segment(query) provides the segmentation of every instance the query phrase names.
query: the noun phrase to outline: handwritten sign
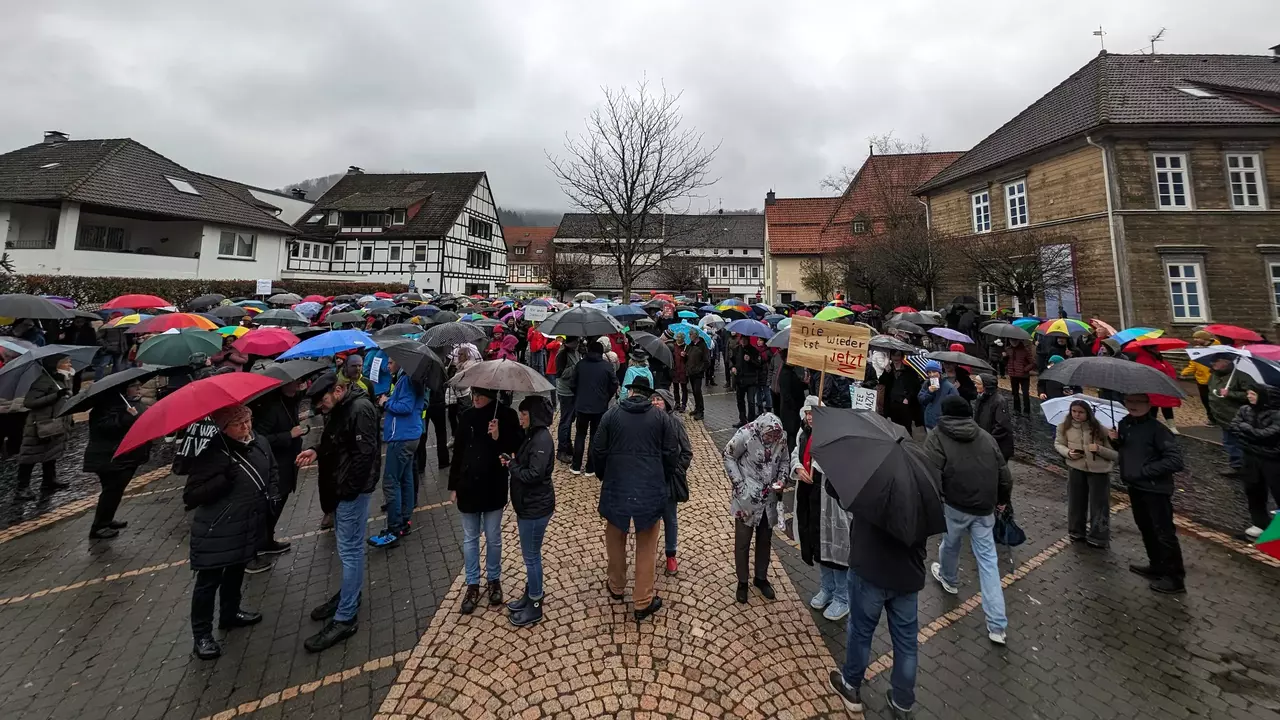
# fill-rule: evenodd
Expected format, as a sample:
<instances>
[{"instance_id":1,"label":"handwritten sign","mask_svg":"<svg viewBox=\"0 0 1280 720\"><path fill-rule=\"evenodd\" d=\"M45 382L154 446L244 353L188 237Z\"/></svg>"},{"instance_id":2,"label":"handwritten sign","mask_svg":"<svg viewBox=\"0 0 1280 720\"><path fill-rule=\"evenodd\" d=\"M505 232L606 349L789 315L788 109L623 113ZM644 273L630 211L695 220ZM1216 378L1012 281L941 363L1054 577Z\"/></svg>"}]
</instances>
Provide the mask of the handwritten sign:
<instances>
[{"instance_id":1,"label":"handwritten sign","mask_svg":"<svg viewBox=\"0 0 1280 720\"><path fill-rule=\"evenodd\" d=\"M537 305L529 305L524 308L524 319L530 322L540 322L546 319L549 313L547 306Z\"/></svg>"},{"instance_id":2,"label":"handwritten sign","mask_svg":"<svg viewBox=\"0 0 1280 720\"><path fill-rule=\"evenodd\" d=\"M256 279L255 295L272 295L272 280L268 279Z\"/></svg>"},{"instance_id":3,"label":"handwritten sign","mask_svg":"<svg viewBox=\"0 0 1280 720\"><path fill-rule=\"evenodd\" d=\"M877 402L877 390L873 389L865 388L855 384L850 386L849 390L851 402L851 408L855 410L875 410Z\"/></svg>"},{"instance_id":4,"label":"handwritten sign","mask_svg":"<svg viewBox=\"0 0 1280 720\"><path fill-rule=\"evenodd\" d=\"M871 335L867 328L828 321L820 321L810 318L796 317L792 319L788 356L788 364L836 374L861 380L865 373L865 366Z\"/></svg>"}]
</instances>

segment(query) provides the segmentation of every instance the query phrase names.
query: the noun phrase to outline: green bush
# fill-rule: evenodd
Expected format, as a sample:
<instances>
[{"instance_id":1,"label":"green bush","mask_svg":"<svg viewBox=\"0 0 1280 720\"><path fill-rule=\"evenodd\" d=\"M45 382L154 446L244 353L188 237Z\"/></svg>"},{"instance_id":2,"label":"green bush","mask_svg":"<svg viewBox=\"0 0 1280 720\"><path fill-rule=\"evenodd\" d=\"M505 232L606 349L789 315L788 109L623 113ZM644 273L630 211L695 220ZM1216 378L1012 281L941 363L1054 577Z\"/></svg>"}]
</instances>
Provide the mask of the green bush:
<instances>
[{"instance_id":1,"label":"green bush","mask_svg":"<svg viewBox=\"0 0 1280 720\"><path fill-rule=\"evenodd\" d=\"M256 286L254 280L217 280L72 276L52 275L14 275L7 278L10 292L53 295L72 298L80 305L99 305L121 295L133 293L153 294L180 305L203 294L216 293L231 297L252 297ZM290 280L275 282L275 290L291 292L303 296L314 294L329 296L345 294L370 294L380 291L394 293L407 292L407 285L402 283L352 283L337 281L307 280Z\"/></svg>"}]
</instances>

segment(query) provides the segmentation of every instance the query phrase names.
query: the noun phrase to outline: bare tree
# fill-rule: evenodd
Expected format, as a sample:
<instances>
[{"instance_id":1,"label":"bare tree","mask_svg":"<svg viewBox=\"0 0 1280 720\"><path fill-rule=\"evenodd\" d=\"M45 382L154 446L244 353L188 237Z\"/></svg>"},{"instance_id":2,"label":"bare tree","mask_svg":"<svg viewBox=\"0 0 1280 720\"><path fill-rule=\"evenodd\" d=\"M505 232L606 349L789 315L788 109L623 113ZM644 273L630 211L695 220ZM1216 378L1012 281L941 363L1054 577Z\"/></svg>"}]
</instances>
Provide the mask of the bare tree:
<instances>
[{"instance_id":1,"label":"bare tree","mask_svg":"<svg viewBox=\"0 0 1280 720\"><path fill-rule=\"evenodd\" d=\"M1015 297L1023 308L1033 306L1036 298L1074 287L1074 262L1071 237L1047 231L1031 229L979 234L965 237L963 242L954 243L957 253L962 257L970 278L989 285L999 294Z\"/></svg>"},{"instance_id":2,"label":"bare tree","mask_svg":"<svg viewBox=\"0 0 1280 720\"><path fill-rule=\"evenodd\" d=\"M840 264L821 255L815 258L809 258L803 261L800 266L800 279L802 286L817 295L824 301L830 298L843 284L843 270Z\"/></svg>"},{"instance_id":3,"label":"bare tree","mask_svg":"<svg viewBox=\"0 0 1280 720\"><path fill-rule=\"evenodd\" d=\"M667 257L658 269L656 274L657 280L661 288L679 292L696 290L700 288L703 275L700 263L694 257L683 255L672 255Z\"/></svg>"},{"instance_id":4,"label":"bare tree","mask_svg":"<svg viewBox=\"0 0 1280 720\"><path fill-rule=\"evenodd\" d=\"M880 155L929 153L930 143L929 137L922 135L914 141L906 141L895 136L891 129L889 132L868 137L869 156ZM820 188L836 194L844 193L857 174L859 167L844 165L839 170L824 177L819 184Z\"/></svg>"},{"instance_id":5,"label":"bare tree","mask_svg":"<svg viewBox=\"0 0 1280 720\"><path fill-rule=\"evenodd\" d=\"M559 252L554 249L538 268L540 275L546 279L547 286L556 292L557 299L563 300L564 292L587 286L594 275L590 260L587 256L569 252Z\"/></svg>"},{"instance_id":6,"label":"bare tree","mask_svg":"<svg viewBox=\"0 0 1280 720\"><path fill-rule=\"evenodd\" d=\"M630 295L633 283L643 274L659 266L675 252L665 220L669 214L688 212L699 191L714 184L709 168L720 145L708 147L701 132L684 127L678 104L681 96L663 89L654 93L643 80L633 89L604 89L604 105L589 116L584 133L575 138L567 136L563 159L548 154L550 168L573 205L599 219L593 240L616 267L624 298Z\"/></svg>"}]
</instances>

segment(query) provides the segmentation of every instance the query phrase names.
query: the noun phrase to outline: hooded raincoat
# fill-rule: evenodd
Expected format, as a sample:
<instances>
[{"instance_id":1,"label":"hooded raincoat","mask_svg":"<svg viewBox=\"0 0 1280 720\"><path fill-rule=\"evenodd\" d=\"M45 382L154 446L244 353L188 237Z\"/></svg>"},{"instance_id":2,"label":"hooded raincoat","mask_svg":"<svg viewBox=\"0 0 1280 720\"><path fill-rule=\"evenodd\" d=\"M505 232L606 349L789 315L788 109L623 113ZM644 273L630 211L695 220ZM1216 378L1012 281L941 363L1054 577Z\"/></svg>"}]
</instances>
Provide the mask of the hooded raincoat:
<instances>
[{"instance_id":1,"label":"hooded raincoat","mask_svg":"<svg viewBox=\"0 0 1280 720\"><path fill-rule=\"evenodd\" d=\"M759 524L761 516L767 514L770 526L777 523L777 503L773 501L774 483L784 483L789 476L789 461L784 430L778 417L771 413L764 413L738 430L724 448L724 466L731 483L731 514L745 525L753 527ZM773 429L777 429L777 440L767 443L764 436Z\"/></svg>"}]
</instances>

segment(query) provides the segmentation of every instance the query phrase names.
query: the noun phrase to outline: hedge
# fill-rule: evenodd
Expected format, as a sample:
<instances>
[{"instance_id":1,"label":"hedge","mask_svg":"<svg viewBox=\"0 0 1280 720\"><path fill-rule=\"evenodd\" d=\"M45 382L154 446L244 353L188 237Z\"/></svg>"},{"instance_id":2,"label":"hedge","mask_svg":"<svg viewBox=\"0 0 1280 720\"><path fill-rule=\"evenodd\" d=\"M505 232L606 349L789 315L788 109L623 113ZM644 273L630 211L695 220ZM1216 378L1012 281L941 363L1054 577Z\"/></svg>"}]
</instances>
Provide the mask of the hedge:
<instances>
[{"instance_id":1,"label":"hedge","mask_svg":"<svg viewBox=\"0 0 1280 720\"><path fill-rule=\"evenodd\" d=\"M5 278L8 292L55 295L72 298L80 305L98 305L118 296L131 293L153 294L180 304L204 294L217 293L230 297L252 297L256 287L255 280L219 280L69 276L59 275L12 275ZM397 293L408 291L407 285L402 283L355 283L327 280L304 280L275 281L273 289L277 292L287 291L303 296L314 294L329 296L345 294L371 294L378 291Z\"/></svg>"}]
</instances>

